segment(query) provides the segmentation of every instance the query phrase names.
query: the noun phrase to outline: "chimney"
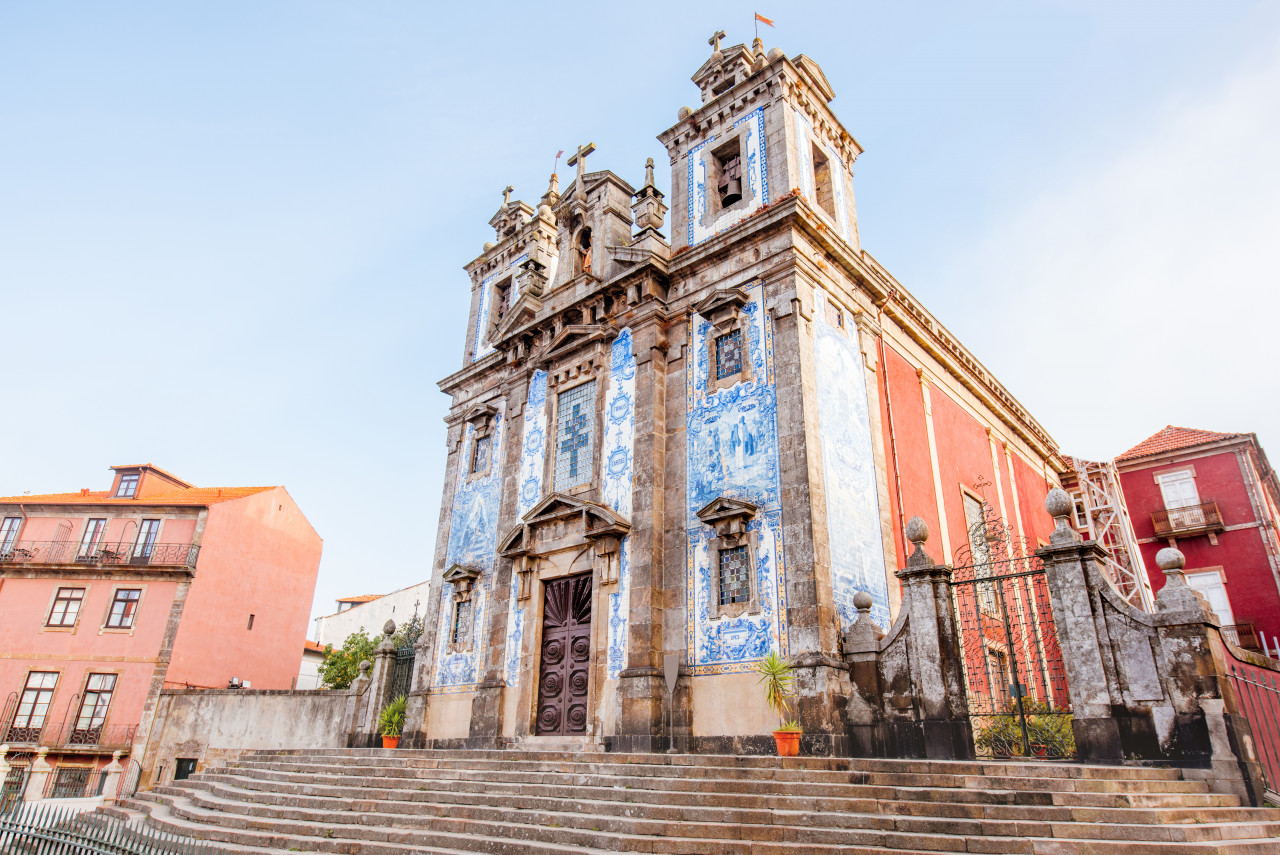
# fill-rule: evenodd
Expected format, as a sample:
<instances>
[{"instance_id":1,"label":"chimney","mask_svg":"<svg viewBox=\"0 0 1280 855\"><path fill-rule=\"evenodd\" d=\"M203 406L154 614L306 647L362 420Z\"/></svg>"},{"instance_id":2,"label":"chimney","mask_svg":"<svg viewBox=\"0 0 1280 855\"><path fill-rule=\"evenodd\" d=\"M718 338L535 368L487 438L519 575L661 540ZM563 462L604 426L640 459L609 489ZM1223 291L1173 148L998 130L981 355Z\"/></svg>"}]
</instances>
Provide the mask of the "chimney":
<instances>
[{"instance_id":1,"label":"chimney","mask_svg":"<svg viewBox=\"0 0 1280 855\"><path fill-rule=\"evenodd\" d=\"M222 488L218 488L217 491L217 497L220 498L222 497Z\"/></svg>"},{"instance_id":2,"label":"chimney","mask_svg":"<svg viewBox=\"0 0 1280 855\"><path fill-rule=\"evenodd\" d=\"M81 488L80 492L81 496L88 496L90 492L90 488Z\"/></svg>"}]
</instances>

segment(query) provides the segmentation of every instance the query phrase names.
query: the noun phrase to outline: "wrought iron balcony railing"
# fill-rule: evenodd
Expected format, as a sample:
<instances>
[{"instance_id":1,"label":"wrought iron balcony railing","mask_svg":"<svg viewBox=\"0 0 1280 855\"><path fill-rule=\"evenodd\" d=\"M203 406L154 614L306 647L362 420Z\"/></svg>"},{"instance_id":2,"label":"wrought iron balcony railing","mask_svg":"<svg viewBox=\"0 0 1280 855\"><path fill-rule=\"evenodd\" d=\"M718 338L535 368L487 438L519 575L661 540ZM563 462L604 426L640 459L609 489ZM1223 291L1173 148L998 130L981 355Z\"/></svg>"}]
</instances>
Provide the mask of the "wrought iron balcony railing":
<instances>
[{"instance_id":1,"label":"wrought iron balcony railing","mask_svg":"<svg viewBox=\"0 0 1280 855\"><path fill-rule=\"evenodd\" d=\"M76 721L62 722L45 721L35 726L17 726L12 719L0 732L0 742L5 742L13 746L34 745L56 748L127 749L132 745L138 725L101 724L95 727L80 727Z\"/></svg>"},{"instance_id":2,"label":"wrought iron balcony railing","mask_svg":"<svg viewBox=\"0 0 1280 855\"><path fill-rule=\"evenodd\" d=\"M1206 502L1200 504L1162 510L1151 514L1156 537L1184 536L1225 530L1225 526L1223 522L1216 502Z\"/></svg>"},{"instance_id":3,"label":"wrought iron balcony railing","mask_svg":"<svg viewBox=\"0 0 1280 855\"><path fill-rule=\"evenodd\" d=\"M199 546L187 543L166 543L138 544L127 542L100 543L89 545L68 541L27 541L23 540L0 547L0 565L27 564L56 564L195 567Z\"/></svg>"}]
</instances>

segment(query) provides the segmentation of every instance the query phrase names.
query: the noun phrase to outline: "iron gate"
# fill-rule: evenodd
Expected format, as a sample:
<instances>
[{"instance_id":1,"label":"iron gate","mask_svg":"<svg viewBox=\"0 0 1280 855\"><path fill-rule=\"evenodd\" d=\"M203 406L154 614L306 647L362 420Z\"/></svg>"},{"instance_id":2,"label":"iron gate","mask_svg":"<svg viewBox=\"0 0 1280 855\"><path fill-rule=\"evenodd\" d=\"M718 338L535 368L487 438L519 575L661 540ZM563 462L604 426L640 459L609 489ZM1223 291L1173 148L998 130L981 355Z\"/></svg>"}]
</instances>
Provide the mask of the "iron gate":
<instances>
[{"instance_id":1,"label":"iron gate","mask_svg":"<svg viewBox=\"0 0 1280 855\"><path fill-rule=\"evenodd\" d=\"M1052 614L1044 567L1034 552L1034 544L1013 534L988 503L982 503L979 520L976 513L969 518L968 543L954 558L952 589L971 723L979 757L1069 759L1076 756L1066 676Z\"/></svg>"},{"instance_id":2,"label":"iron gate","mask_svg":"<svg viewBox=\"0 0 1280 855\"><path fill-rule=\"evenodd\" d=\"M415 609L414 615L405 625L398 635L399 644L396 649L396 655L389 682L386 702L402 695L408 695L412 686L412 679L416 655L416 646L423 632L423 621L419 618Z\"/></svg>"}]
</instances>

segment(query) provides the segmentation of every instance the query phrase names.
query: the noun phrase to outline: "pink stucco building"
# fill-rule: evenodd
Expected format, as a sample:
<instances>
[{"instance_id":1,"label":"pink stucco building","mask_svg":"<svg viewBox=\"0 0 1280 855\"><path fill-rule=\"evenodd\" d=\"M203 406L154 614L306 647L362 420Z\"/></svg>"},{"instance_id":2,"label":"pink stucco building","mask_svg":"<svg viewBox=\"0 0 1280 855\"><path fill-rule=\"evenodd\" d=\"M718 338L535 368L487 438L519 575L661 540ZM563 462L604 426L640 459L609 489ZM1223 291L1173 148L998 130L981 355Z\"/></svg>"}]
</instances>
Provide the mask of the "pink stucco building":
<instances>
[{"instance_id":1,"label":"pink stucco building","mask_svg":"<svg viewBox=\"0 0 1280 855\"><path fill-rule=\"evenodd\" d=\"M321 539L283 487L199 488L149 464L112 467L114 476L109 490L0 498L0 652L0 698L3 702L0 742L9 745L9 758L46 749L53 795L76 795L117 750L127 751L142 736L162 685L225 688L233 681L263 689L289 689L298 675L322 546Z\"/></svg>"}]
</instances>

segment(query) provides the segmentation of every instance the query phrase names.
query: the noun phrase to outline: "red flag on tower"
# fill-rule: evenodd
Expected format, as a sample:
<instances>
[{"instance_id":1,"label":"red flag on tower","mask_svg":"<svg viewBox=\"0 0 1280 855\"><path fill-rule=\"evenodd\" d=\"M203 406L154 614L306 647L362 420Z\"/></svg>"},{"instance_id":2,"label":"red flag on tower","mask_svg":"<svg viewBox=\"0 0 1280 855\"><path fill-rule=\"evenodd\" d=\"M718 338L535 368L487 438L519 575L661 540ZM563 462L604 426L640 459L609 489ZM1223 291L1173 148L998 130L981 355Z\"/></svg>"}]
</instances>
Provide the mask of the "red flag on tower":
<instances>
[{"instance_id":1,"label":"red flag on tower","mask_svg":"<svg viewBox=\"0 0 1280 855\"><path fill-rule=\"evenodd\" d=\"M763 16L758 13L755 13L755 20L762 23L774 28L774 21Z\"/></svg>"}]
</instances>

